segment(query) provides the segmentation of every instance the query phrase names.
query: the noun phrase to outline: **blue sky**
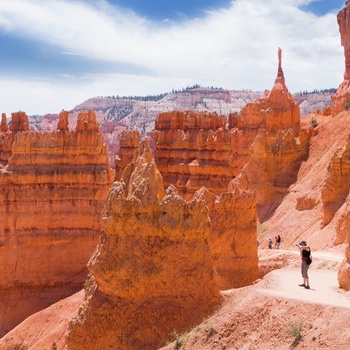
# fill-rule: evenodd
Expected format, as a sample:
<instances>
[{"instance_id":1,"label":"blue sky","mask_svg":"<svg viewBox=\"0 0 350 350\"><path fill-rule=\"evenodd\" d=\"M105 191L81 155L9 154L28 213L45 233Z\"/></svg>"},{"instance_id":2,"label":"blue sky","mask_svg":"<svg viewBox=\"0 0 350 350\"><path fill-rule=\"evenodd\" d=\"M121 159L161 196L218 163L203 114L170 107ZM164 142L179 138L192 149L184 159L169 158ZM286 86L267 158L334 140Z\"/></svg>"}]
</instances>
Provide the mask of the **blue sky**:
<instances>
[{"instance_id":1,"label":"blue sky","mask_svg":"<svg viewBox=\"0 0 350 350\"><path fill-rule=\"evenodd\" d=\"M148 0L0 0L0 112L10 113L21 109L30 114L58 113L62 109L70 109L90 97L112 95L137 95L158 94L198 83L204 86L215 86L231 89L243 89L262 90L271 88L276 75L278 46L283 49L283 64L287 85L291 92L337 87L343 79L344 65L344 54L340 42L336 14L344 6L344 1L338 0Z\"/></svg>"}]
</instances>

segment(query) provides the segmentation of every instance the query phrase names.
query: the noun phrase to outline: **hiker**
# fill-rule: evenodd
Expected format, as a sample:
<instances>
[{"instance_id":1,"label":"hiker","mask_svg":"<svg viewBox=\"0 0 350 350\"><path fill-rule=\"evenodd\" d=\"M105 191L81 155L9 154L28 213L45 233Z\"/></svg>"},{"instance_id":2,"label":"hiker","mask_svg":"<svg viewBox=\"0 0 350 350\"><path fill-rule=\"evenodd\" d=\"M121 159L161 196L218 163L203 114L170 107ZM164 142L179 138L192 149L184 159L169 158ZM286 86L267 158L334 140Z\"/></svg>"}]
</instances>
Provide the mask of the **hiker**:
<instances>
[{"instance_id":1,"label":"hiker","mask_svg":"<svg viewBox=\"0 0 350 350\"><path fill-rule=\"evenodd\" d=\"M275 246L278 250L281 242L281 238L280 235L277 235L275 238Z\"/></svg>"},{"instance_id":2,"label":"hiker","mask_svg":"<svg viewBox=\"0 0 350 350\"><path fill-rule=\"evenodd\" d=\"M307 288L305 289L310 289L309 282L308 272L309 266L310 265L312 261L311 256L311 250L309 246L307 245L306 241L300 241L302 242L296 244L300 251L301 260L301 272L303 279L303 283L298 286L303 287Z\"/></svg>"},{"instance_id":3,"label":"hiker","mask_svg":"<svg viewBox=\"0 0 350 350\"><path fill-rule=\"evenodd\" d=\"M272 239L270 238L268 242L268 248L271 249L272 249Z\"/></svg>"}]
</instances>

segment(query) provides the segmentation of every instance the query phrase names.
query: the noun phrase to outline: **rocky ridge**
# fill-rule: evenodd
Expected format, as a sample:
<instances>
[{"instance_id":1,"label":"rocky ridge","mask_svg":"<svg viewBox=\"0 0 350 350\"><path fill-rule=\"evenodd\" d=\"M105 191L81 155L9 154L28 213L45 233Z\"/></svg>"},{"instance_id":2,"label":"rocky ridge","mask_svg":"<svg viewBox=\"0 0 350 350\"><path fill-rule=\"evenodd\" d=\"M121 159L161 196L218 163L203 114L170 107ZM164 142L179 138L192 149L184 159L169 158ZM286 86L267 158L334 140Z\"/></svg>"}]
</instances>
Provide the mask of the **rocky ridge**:
<instances>
[{"instance_id":1,"label":"rocky ridge","mask_svg":"<svg viewBox=\"0 0 350 350\"><path fill-rule=\"evenodd\" d=\"M2 277L0 283L0 335L4 334L29 315L81 289L87 275L86 264L96 245L101 231L99 220L108 190L113 180L113 173L108 164L107 149L95 119L94 111L79 114L76 131L65 131L68 112L62 111L59 124L61 130L48 132L29 132L26 113L22 112L12 114L14 122L10 131L3 132L0 139L5 140L0 146L3 162L0 171L0 262L2 268Z\"/></svg>"},{"instance_id":2,"label":"rocky ridge","mask_svg":"<svg viewBox=\"0 0 350 350\"><path fill-rule=\"evenodd\" d=\"M85 286L85 300L77 316L69 324L67 343L69 349L105 349L110 347L128 349L155 349L161 346L173 330L183 330L193 325L211 312L220 302L219 290L215 283L212 259L208 244L208 239L210 232L210 222L205 202L197 200L187 202L176 193L175 187L169 187L165 193L161 175L157 169L151 153L149 139L145 139L141 142L133 162L124 170L122 182L113 182L102 217L105 234L102 238L88 265L91 274Z\"/></svg>"}]
</instances>

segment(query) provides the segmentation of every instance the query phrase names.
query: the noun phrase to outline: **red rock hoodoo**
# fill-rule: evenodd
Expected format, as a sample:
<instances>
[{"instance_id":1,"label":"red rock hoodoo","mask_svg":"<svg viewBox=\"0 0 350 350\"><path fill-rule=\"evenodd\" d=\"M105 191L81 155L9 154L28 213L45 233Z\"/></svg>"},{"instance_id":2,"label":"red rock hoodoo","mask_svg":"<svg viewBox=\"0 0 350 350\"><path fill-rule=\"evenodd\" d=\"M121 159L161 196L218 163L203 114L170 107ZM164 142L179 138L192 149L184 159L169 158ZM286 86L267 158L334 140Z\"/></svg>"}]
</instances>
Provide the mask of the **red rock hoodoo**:
<instances>
[{"instance_id":1,"label":"red rock hoodoo","mask_svg":"<svg viewBox=\"0 0 350 350\"><path fill-rule=\"evenodd\" d=\"M12 113L12 119L10 127L10 130L14 133L29 131L29 128L28 117L25 112L20 111L18 112Z\"/></svg>"},{"instance_id":2,"label":"red rock hoodoo","mask_svg":"<svg viewBox=\"0 0 350 350\"><path fill-rule=\"evenodd\" d=\"M2 113L1 127L0 130L1 132L5 132L8 131L9 128L8 127L6 118L6 114L4 113Z\"/></svg>"},{"instance_id":3,"label":"red rock hoodoo","mask_svg":"<svg viewBox=\"0 0 350 350\"><path fill-rule=\"evenodd\" d=\"M127 165L131 163L132 159L133 159L137 149L140 142L140 135L139 131L135 130L125 130L121 132L120 142L120 146L119 150L118 155L115 159L115 172L116 170L115 179L120 182L122 175L123 171Z\"/></svg>"},{"instance_id":4,"label":"red rock hoodoo","mask_svg":"<svg viewBox=\"0 0 350 350\"><path fill-rule=\"evenodd\" d=\"M3 268L0 283L0 335L5 333L27 316L82 288L87 274L86 265L97 244L99 236L102 232L100 226L100 217L107 194L113 179L113 172L108 166L107 148L104 144L103 136L95 127L93 112L89 112L93 126L80 131L64 132L17 132L14 136L8 165L0 173L0 264ZM23 130L25 123L25 113L20 111L12 124L12 130Z\"/></svg>"},{"instance_id":5,"label":"red rock hoodoo","mask_svg":"<svg viewBox=\"0 0 350 350\"><path fill-rule=\"evenodd\" d=\"M11 155L12 144L14 140L14 135L12 132L8 132L9 128L7 124L6 115L5 113L2 113L1 127L0 134L0 166L6 166Z\"/></svg>"},{"instance_id":6,"label":"red rock hoodoo","mask_svg":"<svg viewBox=\"0 0 350 350\"><path fill-rule=\"evenodd\" d=\"M188 202L176 194L175 186L168 187L164 197L164 188L161 175L157 169L149 145L149 139L145 139L141 144L133 163L126 168L123 174L123 182L115 182L109 194L102 218L105 233L100 242L88 265L91 274L85 286L86 299L79 312L78 316L70 322L67 342L69 350L82 349L101 349L114 348L131 350L142 349L156 349L163 345L174 330L179 332L189 328L211 312L221 299L214 278L214 274L210 250L207 242L210 231L210 222L205 202L196 200Z\"/></svg>"},{"instance_id":7,"label":"red rock hoodoo","mask_svg":"<svg viewBox=\"0 0 350 350\"><path fill-rule=\"evenodd\" d=\"M350 108L350 44L350 1L346 1L344 8L338 13L337 18L341 40L341 45L344 47L345 65L344 81L340 84L336 93L332 98L332 116L334 117L346 108L346 109ZM349 103L349 106L346 104Z\"/></svg>"},{"instance_id":8,"label":"red rock hoodoo","mask_svg":"<svg viewBox=\"0 0 350 350\"><path fill-rule=\"evenodd\" d=\"M307 157L311 131L300 132L300 116L299 107L290 94L285 84L285 80L281 64L282 52L279 48L278 53L279 60L277 77L271 91L266 90L261 98L247 104L241 111L230 116L232 155L230 159L230 164L234 169L237 177L230 182L228 189L232 191L237 187L243 190L254 190L256 195L257 208L260 222L266 220L278 206L288 191L289 186L296 181L297 173L301 163Z\"/></svg>"}]
</instances>

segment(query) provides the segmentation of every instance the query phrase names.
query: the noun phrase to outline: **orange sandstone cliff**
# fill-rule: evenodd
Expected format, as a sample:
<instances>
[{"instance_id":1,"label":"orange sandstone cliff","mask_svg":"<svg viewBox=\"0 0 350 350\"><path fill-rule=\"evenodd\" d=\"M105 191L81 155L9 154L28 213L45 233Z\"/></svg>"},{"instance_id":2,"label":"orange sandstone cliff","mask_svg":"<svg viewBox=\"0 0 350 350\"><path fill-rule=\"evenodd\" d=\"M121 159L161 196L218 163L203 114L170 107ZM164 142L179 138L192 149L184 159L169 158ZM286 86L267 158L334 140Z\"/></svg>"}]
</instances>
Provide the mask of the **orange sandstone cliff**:
<instances>
[{"instance_id":1,"label":"orange sandstone cliff","mask_svg":"<svg viewBox=\"0 0 350 350\"><path fill-rule=\"evenodd\" d=\"M95 247L101 232L99 220L108 191L113 179L113 173L108 164L107 150L94 118L94 112L90 111L79 115L77 124L86 126L82 129L69 132L63 127L57 132L28 132L23 112L13 115L13 121L11 125L13 140L10 157L7 164L0 170L0 264L2 268L2 276L0 282L0 335L4 334L29 315L82 288L87 272L86 265ZM60 125L65 122L65 112L61 112Z\"/></svg>"},{"instance_id":2,"label":"orange sandstone cliff","mask_svg":"<svg viewBox=\"0 0 350 350\"><path fill-rule=\"evenodd\" d=\"M214 272L208 242L210 231L210 220L205 202L196 200L189 202L177 195L175 187L169 187L164 196L164 187L161 175L157 169L150 148L149 139L145 139L141 144L133 163L126 168L123 174L123 182L115 182L108 196L107 203L102 216L103 227L105 232L88 265L91 274L85 285L85 301L79 310L79 314L70 322L67 342L69 350L80 349L106 349L112 347L118 349L155 349L163 345L173 331L183 331L200 321L214 309L221 299L214 278Z\"/></svg>"}]
</instances>

